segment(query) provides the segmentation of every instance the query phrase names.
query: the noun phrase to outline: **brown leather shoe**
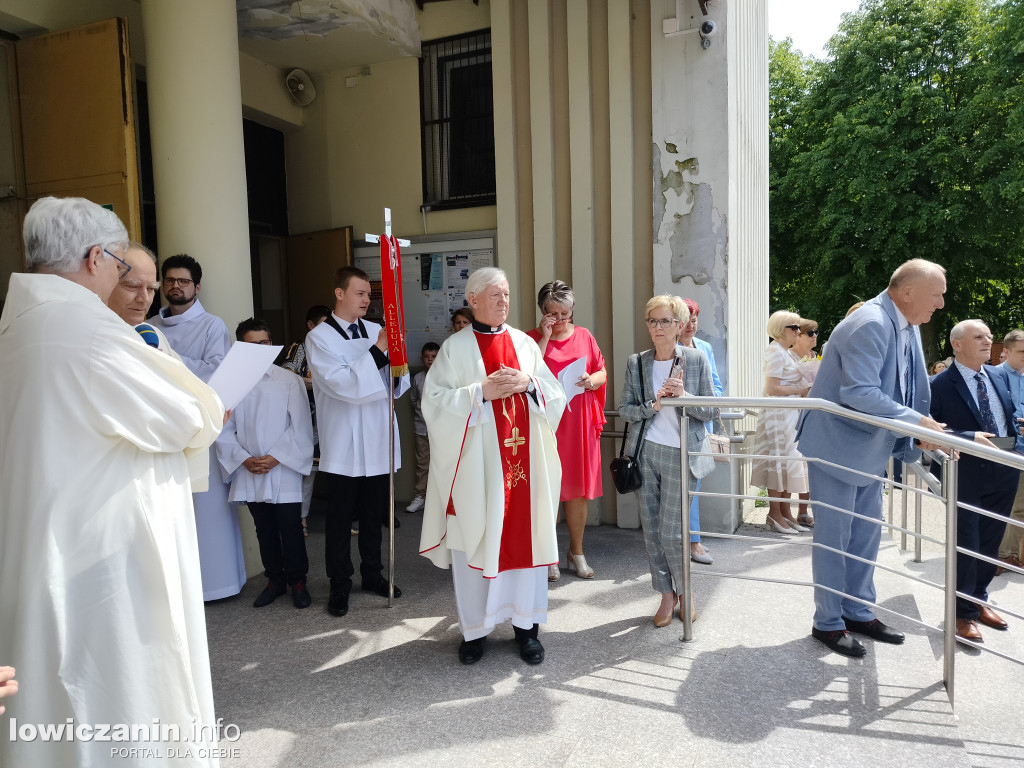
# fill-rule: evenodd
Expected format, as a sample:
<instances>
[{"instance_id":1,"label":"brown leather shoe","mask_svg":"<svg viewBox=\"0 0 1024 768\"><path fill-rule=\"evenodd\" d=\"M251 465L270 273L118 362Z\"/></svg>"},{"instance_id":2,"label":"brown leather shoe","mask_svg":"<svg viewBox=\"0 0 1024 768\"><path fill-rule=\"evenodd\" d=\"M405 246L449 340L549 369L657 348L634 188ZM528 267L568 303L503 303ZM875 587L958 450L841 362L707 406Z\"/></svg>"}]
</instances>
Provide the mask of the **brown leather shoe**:
<instances>
[{"instance_id":1,"label":"brown leather shoe","mask_svg":"<svg viewBox=\"0 0 1024 768\"><path fill-rule=\"evenodd\" d=\"M1008 623L1000 617L994 610L986 606L979 606L980 615L978 619L981 623L998 630L1008 630Z\"/></svg>"},{"instance_id":2,"label":"brown leather shoe","mask_svg":"<svg viewBox=\"0 0 1024 768\"><path fill-rule=\"evenodd\" d=\"M1019 556L1015 554L1012 554L1007 557L999 557L1000 560L1008 565L1018 568L1024 568L1024 566ZM1000 565L996 570L995 576L1000 575L1008 570Z\"/></svg>"},{"instance_id":3,"label":"brown leather shoe","mask_svg":"<svg viewBox=\"0 0 1024 768\"><path fill-rule=\"evenodd\" d=\"M975 621L971 619L966 619L956 618L956 635L960 638L979 643L984 642L982 635Z\"/></svg>"}]
</instances>

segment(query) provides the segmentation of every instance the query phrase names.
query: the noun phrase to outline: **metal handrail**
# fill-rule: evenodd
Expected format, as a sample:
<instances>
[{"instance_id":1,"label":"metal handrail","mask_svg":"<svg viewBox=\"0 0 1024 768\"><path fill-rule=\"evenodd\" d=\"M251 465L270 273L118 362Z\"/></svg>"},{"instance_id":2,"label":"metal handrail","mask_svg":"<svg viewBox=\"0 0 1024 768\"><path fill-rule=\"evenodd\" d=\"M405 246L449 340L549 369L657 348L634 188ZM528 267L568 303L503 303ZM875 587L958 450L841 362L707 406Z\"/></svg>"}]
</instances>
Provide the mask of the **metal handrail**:
<instances>
[{"instance_id":1,"label":"metal handrail","mask_svg":"<svg viewBox=\"0 0 1024 768\"><path fill-rule=\"evenodd\" d=\"M689 396L678 398L662 398L662 404L677 407L682 435L688 434L688 409L702 407L750 409L782 409L815 410L825 412L939 446L944 452L928 452L933 461L940 460L943 465L943 481L940 485L927 475L917 462L903 465L913 473L918 485L921 479L945 502L946 520L943 649L943 682L952 706L955 692L956 597L981 605L989 605L956 590L956 557L960 552L990 563L997 561L958 546L956 540L958 464L958 453L964 453L1024 471L1024 458L1018 454L989 447L946 433L942 433L903 421L857 412L820 398L763 397L753 398ZM891 502L889 522L864 517L849 510L829 508L901 532L905 549L907 534L915 537L915 559L919 561L921 540L925 538L921 532L920 500L924 490L905 483L893 483L890 470L889 487L903 490L903 512L900 526L893 525ZM680 514L684 530L689 531L688 512L694 496L752 498L743 494L726 494L689 491L689 482L683 482ZM915 532L907 528L906 490L914 491L917 495ZM786 582L812 586L834 592L845 598L893 613L890 609L811 582ZM692 581L690 559L683 556L682 595L690 594ZM680 470L683 478L687 478L690 452L685 438L680 441ZM965 644L1022 665L1024 661L960 638ZM689 611L683 611L684 641L692 640L692 618ZM813 541L810 546L827 550L849 558L867 561ZM988 511L965 505L969 509L991 517L998 517L1013 525L1021 524ZM710 572L706 575L754 579L747 576ZM721 534L707 534L719 538L760 538ZM846 471L875 479L883 478L842 467ZM729 461L739 458L749 460L751 456L730 454ZM940 586L916 577L908 577L931 586ZM809 462L832 464L815 458L804 458ZM897 572L876 562L873 566ZM1019 619L1023 616L1004 610ZM1011 571L1024 572L1010 566Z\"/></svg>"}]
</instances>

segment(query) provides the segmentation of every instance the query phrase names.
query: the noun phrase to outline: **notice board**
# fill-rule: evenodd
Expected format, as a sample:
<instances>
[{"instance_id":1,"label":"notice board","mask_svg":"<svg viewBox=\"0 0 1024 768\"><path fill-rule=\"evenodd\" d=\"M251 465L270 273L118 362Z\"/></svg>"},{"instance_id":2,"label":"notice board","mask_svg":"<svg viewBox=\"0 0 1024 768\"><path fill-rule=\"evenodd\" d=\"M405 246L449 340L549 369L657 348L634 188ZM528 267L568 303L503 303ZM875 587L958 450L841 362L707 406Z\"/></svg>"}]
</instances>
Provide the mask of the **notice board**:
<instances>
[{"instance_id":1,"label":"notice board","mask_svg":"<svg viewBox=\"0 0 1024 768\"><path fill-rule=\"evenodd\" d=\"M401 249L403 306L406 330L406 348L411 366L417 367L423 344L430 340L440 344L450 335L452 311L467 305L465 298L465 285L470 273L482 267L496 265L493 231L461 239L419 241ZM383 312L379 245L373 244L359 244L353 249L354 265L369 274L371 285L371 304L366 316L371 321L380 322Z\"/></svg>"}]
</instances>

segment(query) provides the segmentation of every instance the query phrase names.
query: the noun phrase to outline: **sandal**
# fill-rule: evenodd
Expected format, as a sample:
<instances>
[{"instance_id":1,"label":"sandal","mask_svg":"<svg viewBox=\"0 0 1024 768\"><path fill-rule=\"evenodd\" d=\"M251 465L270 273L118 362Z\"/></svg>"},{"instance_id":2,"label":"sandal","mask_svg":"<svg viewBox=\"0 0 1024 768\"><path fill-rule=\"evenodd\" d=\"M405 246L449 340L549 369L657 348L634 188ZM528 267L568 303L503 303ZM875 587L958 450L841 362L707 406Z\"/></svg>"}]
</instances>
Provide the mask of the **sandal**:
<instances>
[{"instance_id":1,"label":"sandal","mask_svg":"<svg viewBox=\"0 0 1024 768\"><path fill-rule=\"evenodd\" d=\"M806 527L814 528L814 518L807 514L800 514L797 518L797 523Z\"/></svg>"}]
</instances>

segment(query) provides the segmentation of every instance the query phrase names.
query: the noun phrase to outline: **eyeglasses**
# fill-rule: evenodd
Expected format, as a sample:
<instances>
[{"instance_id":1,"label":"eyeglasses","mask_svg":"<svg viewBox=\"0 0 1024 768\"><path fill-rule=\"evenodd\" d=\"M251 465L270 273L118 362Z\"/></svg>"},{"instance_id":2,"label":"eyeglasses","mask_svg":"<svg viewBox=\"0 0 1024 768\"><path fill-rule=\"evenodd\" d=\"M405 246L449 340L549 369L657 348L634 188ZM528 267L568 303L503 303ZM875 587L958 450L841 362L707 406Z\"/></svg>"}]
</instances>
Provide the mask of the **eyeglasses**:
<instances>
[{"instance_id":1,"label":"eyeglasses","mask_svg":"<svg viewBox=\"0 0 1024 768\"><path fill-rule=\"evenodd\" d=\"M564 313L558 313L548 312L547 315L551 317L556 321L564 321L571 320L572 316L572 312Z\"/></svg>"},{"instance_id":2,"label":"eyeglasses","mask_svg":"<svg viewBox=\"0 0 1024 768\"><path fill-rule=\"evenodd\" d=\"M193 284L193 280L188 278L163 278L163 286L166 288L172 288L177 286L183 288L187 287L191 284Z\"/></svg>"},{"instance_id":3,"label":"eyeglasses","mask_svg":"<svg viewBox=\"0 0 1024 768\"><path fill-rule=\"evenodd\" d=\"M679 321L675 318L648 318L646 322L649 328L653 329L658 327L663 328L667 328Z\"/></svg>"},{"instance_id":4,"label":"eyeglasses","mask_svg":"<svg viewBox=\"0 0 1024 768\"><path fill-rule=\"evenodd\" d=\"M799 333L800 331L800 327L797 323L792 325L788 325L784 326L786 328L794 331Z\"/></svg>"},{"instance_id":5,"label":"eyeglasses","mask_svg":"<svg viewBox=\"0 0 1024 768\"><path fill-rule=\"evenodd\" d=\"M814 329L805 332L807 336L812 337L817 336L819 332L818 329Z\"/></svg>"},{"instance_id":6,"label":"eyeglasses","mask_svg":"<svg viewBox=\"0 0 1024 768\"><path fill-rule=\"evenodd\" d=\"M105 248L102 248L103 252L118 262L123 266L118 267L118 279L121 280L131 271L132 267L123 260ZM88 250L83 258L88 258L94 246L91 246Z\"/></svg>"}]
</instances>

